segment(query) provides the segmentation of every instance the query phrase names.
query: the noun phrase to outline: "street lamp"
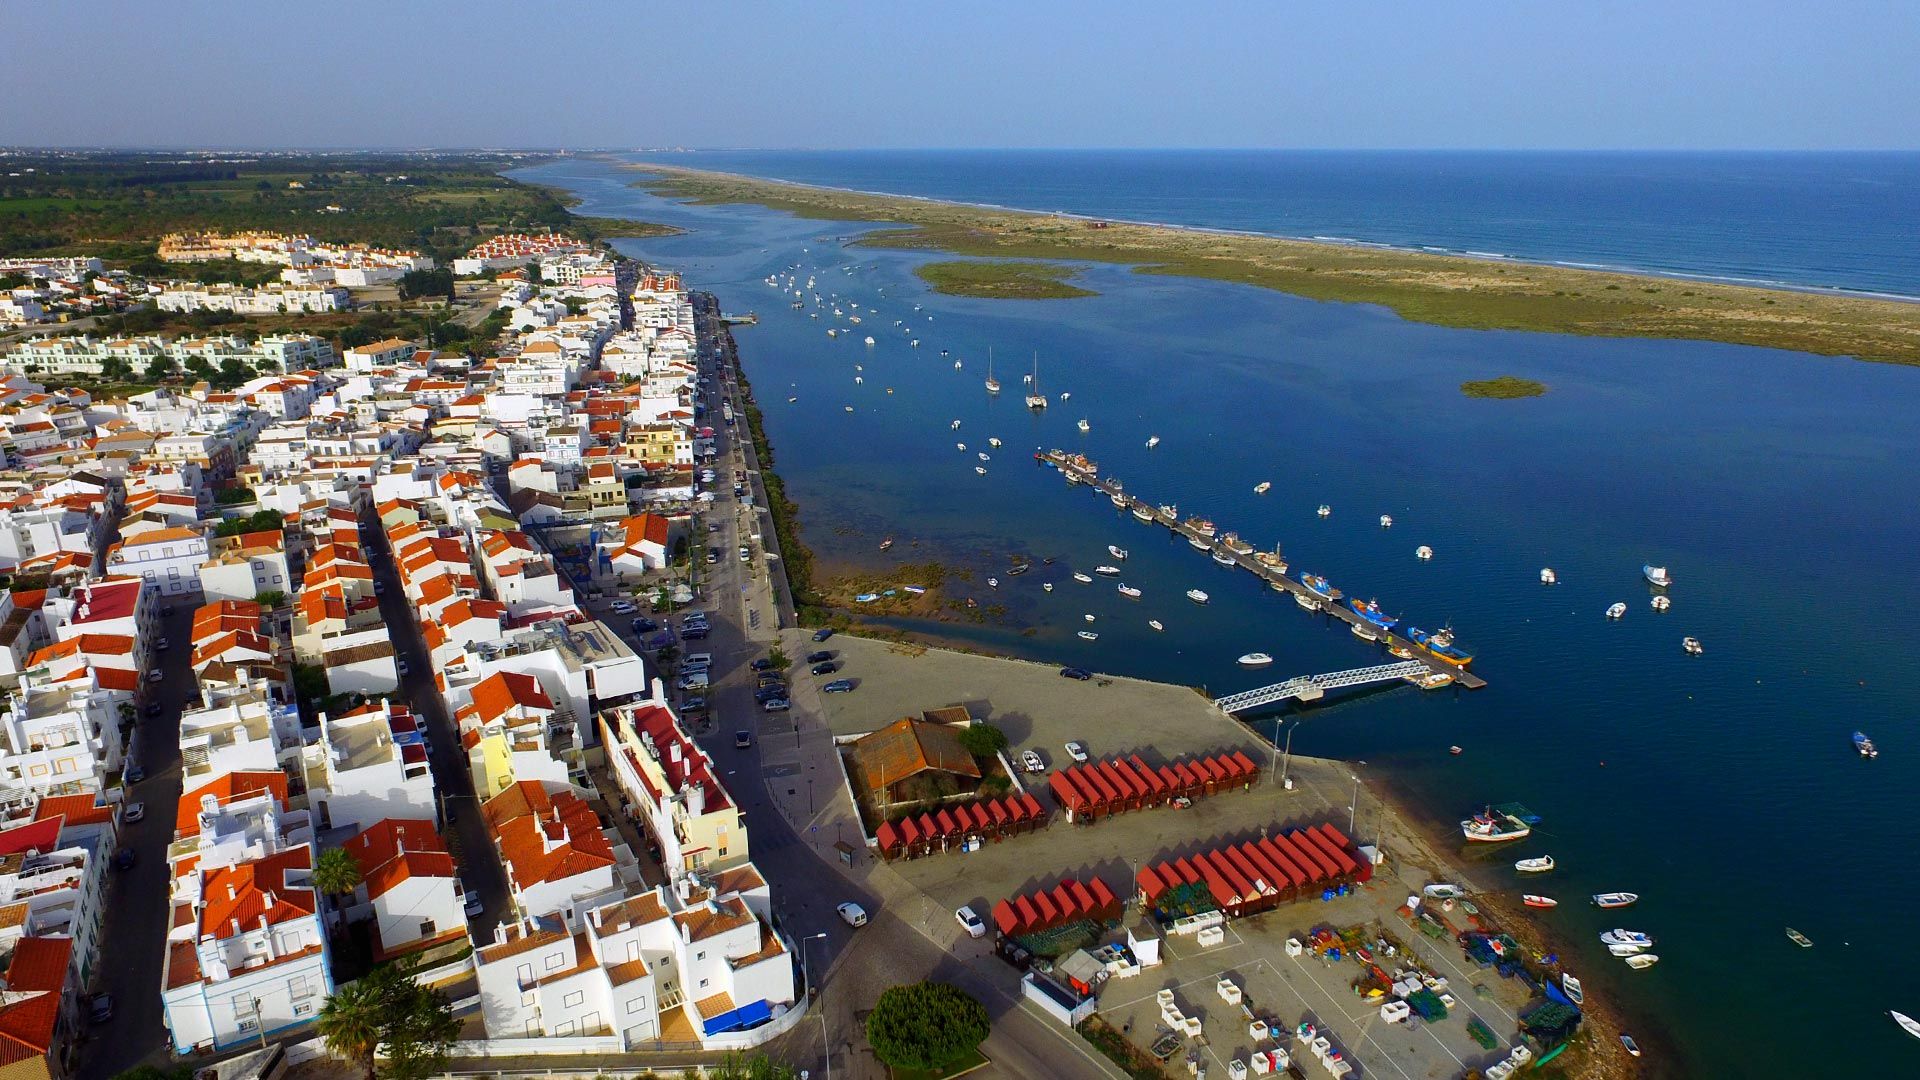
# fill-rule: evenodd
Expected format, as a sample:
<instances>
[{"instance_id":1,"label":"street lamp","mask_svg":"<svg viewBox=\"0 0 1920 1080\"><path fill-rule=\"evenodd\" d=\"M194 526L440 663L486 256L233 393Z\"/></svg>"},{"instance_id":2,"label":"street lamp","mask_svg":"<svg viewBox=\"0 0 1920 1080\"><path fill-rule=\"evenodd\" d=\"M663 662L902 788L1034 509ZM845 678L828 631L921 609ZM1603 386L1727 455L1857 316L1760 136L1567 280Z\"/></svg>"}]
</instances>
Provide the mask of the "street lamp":
<instances>
[{"instance_id":1,"label":"street lamp","mask_svg":"<svg viewBox=\"0 0 1920 1080\"><path fill-rule=\"evenodd\" d=\"M1291 738L1293 731L1301 721L1297 720L1288 726L1285 739L1285 754L1287 766L1283 772L1284 779L1290 780L1290 752Z\"/></svg>"},{"instance_id":2,"label":"street lamp","mask_svg":"<svg viewBox=\"0 0 1920 1080\"><path fill-rule=\"evenodd\" d=\"M827 1080L831 1080L831 1059L824 1006L824 990L822 989L814 1006L820 1010L820 1018L822 1033L822 1042ZM801 938L803 957L803 974L806 978L810 992L814 987L807 961L807 946L811 940L828 938L827 932L821 932Z\"/></svg>"},{"instance_id":3,"label":"street lamp","mask_svg":"<svg viewBox=\"0 0 1920 1080\"><path fill-rule=\"evenodd\" d=\"M1355 826L1357 815L1357 807L1360 789L1360 781L1356 773L1350 776L1354 783L1354 792L1350 809L1350 826L1348 832L1350 839L1355 835Z\"/></svg>"}]
</instances>

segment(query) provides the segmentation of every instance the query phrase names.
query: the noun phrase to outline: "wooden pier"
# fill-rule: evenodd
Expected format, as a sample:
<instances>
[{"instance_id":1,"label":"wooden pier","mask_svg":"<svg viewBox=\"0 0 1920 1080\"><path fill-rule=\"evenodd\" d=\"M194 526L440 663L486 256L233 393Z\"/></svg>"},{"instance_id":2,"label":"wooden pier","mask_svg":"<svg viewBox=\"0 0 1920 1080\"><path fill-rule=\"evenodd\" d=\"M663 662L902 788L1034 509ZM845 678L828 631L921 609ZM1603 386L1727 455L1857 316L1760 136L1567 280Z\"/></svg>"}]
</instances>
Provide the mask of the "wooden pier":
<instances>
[{"instance_id":1,"label":"wooden pier","mask_svg":"<svg viewBox=\"0 0 1920 1080\"><path fill-rule=\"evenodd\" d=\"M1348 607L1314 593L1288 574L1285 561L1273 553L1256 551L1246 544L1245 552L1228 547L1215 535L1196 527L1139 498L1126 493L1119 479L1098 476L1097 467L1083 456L1052 449L1034 454L1037 461L1057 468L1071 485L1086 487L1106 497L1113 506L1146 523L1164 526L1205 552L1216 565L1223 565L1215 555L1229 556L1232 567L1252 572L1276 592L1285 593L1308 612L1321 614L1369 632L1382 650L1398 650L1405 658L1423 664L1431 675L1448 675L1454 684L1473 690L1487 686L1486 681L1463 667L1446 662L1406 638L1364 621Z\"/></svg>"}]
</instances>

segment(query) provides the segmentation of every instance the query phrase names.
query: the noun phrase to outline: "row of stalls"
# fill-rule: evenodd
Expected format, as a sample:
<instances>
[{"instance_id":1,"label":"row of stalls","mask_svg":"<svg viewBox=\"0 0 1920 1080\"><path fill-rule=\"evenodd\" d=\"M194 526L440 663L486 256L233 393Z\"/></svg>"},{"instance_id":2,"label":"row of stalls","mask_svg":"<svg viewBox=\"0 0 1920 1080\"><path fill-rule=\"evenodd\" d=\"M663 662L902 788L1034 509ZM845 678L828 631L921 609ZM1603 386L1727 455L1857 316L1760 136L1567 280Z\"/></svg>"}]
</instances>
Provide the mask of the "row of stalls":
<instances>
[{"instance_id":1,"label":"row of stalls","mask_svg":"<svg viewBox=\"0 0 1920 1080\"><path fill-rule=\"evenodd\" d=\"M1047 810L1032 794L1023 792L1015 795L958 803L881 824L874 835L883 859L910 858L953 850L970 850L983 843L1044 828L1048 820Z\"/></svg>"},{"instance_id":2,"label":"row of stalls","mask_svg":"<svg viewBox=\"0 0 1920 1080\"><path fill-rule=\"evenodd\" d=\"M1071 766L1050 774L1048 784L1070 823L1091 822L1103 816L1154 806L1184 805L1192 800L1233 787L1247 788L1258 778L1259 766L1237 749L1225 754L1182 758L1155 768L1136 755Z\"/></svg>"},{"instance_id":3,"label":"row of stalls","mask_svg":"<svg viewBox=\"0 0 1920 1080\"><path fill-rule=\"evenodd\" d=\"M1135 880L1148 904L1169 915L1185 915L1211 907L1233 917L1251 915L1303 897L1371 880L1373 866L1335 826L1324 822L1143 867Z\"/></svg>"},{"instance_id":4,"label":"row of stalls","mask_svg":"<svg viewBox=\"0 0 1920 1080\"><path fill-rule=\"evenodd\" d=\"M1091 921L1103 924L1117 921L1121 913L1121 901L1099 877L1093 876L1084 881L1069 878L1050 889L1045 889L1003 900L993 906L992 915L996 927L1001 934L1011 937L1031 935L1073 923Z\"/></svg>"}]
</instances>

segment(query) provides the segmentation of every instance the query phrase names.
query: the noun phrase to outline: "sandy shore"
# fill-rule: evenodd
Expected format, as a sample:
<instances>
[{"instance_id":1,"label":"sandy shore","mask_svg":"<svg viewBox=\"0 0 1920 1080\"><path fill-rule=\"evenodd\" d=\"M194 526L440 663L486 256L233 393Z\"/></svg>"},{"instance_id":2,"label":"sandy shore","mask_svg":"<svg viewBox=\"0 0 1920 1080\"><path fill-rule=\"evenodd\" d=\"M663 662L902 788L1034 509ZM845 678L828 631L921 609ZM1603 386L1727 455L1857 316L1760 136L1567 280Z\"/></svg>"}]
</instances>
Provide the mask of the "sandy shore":
<instances>
[{"instance_id":1,"label":"sandy shore","mask_svg":"<svg viewBox=\"0 0 1920 1080\"><path fill-rule=\"evenodd\" d=\"M1676 338L1744 344L1920 366L1920 304L1827 293L1761 288L1517 262L1156 225L1114 222L841 190L661 165L627 165L654 178L636 182L663 194L706 203L749 202L820 219L901 223L913 228L881 231L859 241L872 246L931 249L998 258L1064 259L1135 264L1140 272L1172 274L1247 283L1314 299L1381 304L1410 320L1465 328L1518 330L1596 336Z\"/></svg>"}]
</instances>

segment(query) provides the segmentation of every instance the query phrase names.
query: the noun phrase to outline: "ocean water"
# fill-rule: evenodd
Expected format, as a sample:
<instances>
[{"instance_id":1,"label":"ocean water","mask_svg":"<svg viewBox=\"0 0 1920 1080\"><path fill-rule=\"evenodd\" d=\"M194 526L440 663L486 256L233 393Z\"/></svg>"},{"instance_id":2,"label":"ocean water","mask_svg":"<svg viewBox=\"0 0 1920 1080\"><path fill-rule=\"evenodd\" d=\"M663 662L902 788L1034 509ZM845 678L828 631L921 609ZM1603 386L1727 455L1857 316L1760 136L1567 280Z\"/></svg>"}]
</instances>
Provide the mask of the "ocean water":
<instances>
[{"instance_id":1,"label":"ocean water","mask_svg":"<svg viewBox=\"0 0 1920 1080\"><path fill-rule=\"evenodd\" d=\"M1535 839L1472 857L1479 880L1519 893L1513 858L1552 853L1561 869L1523 884L1563 900L1540 921L1563 940L1569 968L1636 1019L1655 1071L1677 1076L1902 1075L1917 1051L1886 1011L1920 1012L1897 954L1920 884L1910 794L1920 782L1911 688L1919 674L1919 497L1920 371L1716 343L1593 339L1424 327L1373 307L1312 302L1264 290L1086 265L1081 279L1098 297L1022 303L931 295L911 271L934 255L845 246L873 226L800 220L751 206L681 206L628 186L633 175L602 162L569 160L519 174L578 193L582 212L671 222L687 234L620 244L637 257L680 268L732 310L758 310L761 324L736 332L807 541L825 560L874 563L883 536L903 562L939 561L977 571L960 593L1006 604L1015 625L940 630L1010 654L1228 691L1381 661L1384 654L1330 624L1031 462L1035 447L1083 449L1140 496L1202 514L1422 627L1451 623L1492 685L1476 693L1390 688L1284 716L1297 751L1363 761L1359 775L1449 819L1495 801L1520 800L1544 817ZM795 263L869 316L838 341L762 279ZM1662 963L1639 974L1607 956L1594 935L1616 925L1654 934ZM1522 402L1466 399L1460 380L1506 373L1543 380L1552 392ZM1146 592L1138 602L1067 576L1105 561L1109 542L1131 549L1123 579ZM1073 398L1034 416L1020 406L1021 379L1037 356L1042 389ZM1671 567L1673 610L1657 616L1639 572L1645 562ZM1058 561L989 590L983 580L1016 554ZM1607 916L1583 905L1589 893L1639 891L1640 906ZM1863 762L1848 743L1857 728L1879 741L1881 758ZM989 346L1006 391L995 399L981 388ZM1275 655L1274 667L1248 673L1233 659L1255 649ZM1783 927L1805 931L1817 947L1794 948ZM1205 608L1181 598L1193 586L1213 595ZM1704 641L1704 657L1683 654L1683 635ZM1619 623L1602 617L1614 600L1630 607ZM1098 642L1076 638L1092 613Z\"/></svg>"},{"instance_id":2,"label":"ocean water","mask_svg":"<svg viewBox=\"0 0 1920 1080\"><path fill-rule=\"evenodd\" d=\"M836 187L1163 223L1383 244L1398 247L1811 288L1920 297L1920 153L1796 153L1217 151L720 151L638 155L634 158Z\"/></svg>"}]
</instances>

